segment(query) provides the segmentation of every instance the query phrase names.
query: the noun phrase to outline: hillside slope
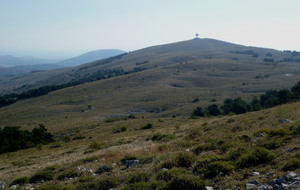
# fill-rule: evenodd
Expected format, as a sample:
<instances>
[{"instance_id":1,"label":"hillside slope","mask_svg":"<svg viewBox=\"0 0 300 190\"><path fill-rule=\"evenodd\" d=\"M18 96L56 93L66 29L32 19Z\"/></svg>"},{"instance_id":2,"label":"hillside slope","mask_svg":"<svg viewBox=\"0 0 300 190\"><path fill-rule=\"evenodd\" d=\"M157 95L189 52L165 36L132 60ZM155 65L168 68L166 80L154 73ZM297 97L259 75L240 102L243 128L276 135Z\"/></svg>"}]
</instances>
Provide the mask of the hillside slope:
<instances>
[{"instance_id":1,"label":"hillside slope","mask_svg":"<svg viewBox=\"0 0 300 190\"><path fill-rule=\"evenodd\" d=\"M96 76L99 71L114 69L122 69L125 71L131 71L136 68L143 69L148 69L161 68L170 65L184 63L188 63L206 60L217 63L220 59L231 64L233 62L242 64L245 63L256 69L261 69L257 73L258 77L262 77L269 76L270 69L274 69L290 76L298 74L299 70L294 68L298 66L299 55L294 56L292 53L276 51L276 50L262 48L248 47L220 41L211 39L194 39L192 40L184 41L170 44L155 46L131 52L117 57L104 60L96 61L75 67L51 71L31 73L29 74L12 77L2 77L0 84L0 93L14 92L18 93L43 86L50 85L56 85L70 82L78 80L83 80L92 76ZM234 68L227 64L230 67L224 68L229 71L233 71L240 68Z\"/></svg>"}]
</instances>

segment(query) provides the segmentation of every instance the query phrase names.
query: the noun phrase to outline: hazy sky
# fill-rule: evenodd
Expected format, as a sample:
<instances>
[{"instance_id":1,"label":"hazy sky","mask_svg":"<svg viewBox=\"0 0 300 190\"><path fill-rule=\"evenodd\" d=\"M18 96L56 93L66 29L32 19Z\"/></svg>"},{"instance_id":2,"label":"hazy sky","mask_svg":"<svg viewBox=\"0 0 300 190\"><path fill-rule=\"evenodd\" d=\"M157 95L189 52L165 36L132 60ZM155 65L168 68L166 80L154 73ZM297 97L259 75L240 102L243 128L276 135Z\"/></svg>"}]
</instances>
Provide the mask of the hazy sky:
<instances>
[{"instance_id":1,"label":"hazy sky","mask_svg":"<svg viewBox=\"0 0 300 190\"><path fill-rule=\"evenodd\" d=\"M193 38L197 32L204 38L213 38L244 45L266 47L282 50L288 49L300 51L300 0L295 0L0 0L0 54L16 51L35 56L68 56L98 49L121 49L127 51L131 51L154 45L186 40Z\"/></svg>"}]
</instances>

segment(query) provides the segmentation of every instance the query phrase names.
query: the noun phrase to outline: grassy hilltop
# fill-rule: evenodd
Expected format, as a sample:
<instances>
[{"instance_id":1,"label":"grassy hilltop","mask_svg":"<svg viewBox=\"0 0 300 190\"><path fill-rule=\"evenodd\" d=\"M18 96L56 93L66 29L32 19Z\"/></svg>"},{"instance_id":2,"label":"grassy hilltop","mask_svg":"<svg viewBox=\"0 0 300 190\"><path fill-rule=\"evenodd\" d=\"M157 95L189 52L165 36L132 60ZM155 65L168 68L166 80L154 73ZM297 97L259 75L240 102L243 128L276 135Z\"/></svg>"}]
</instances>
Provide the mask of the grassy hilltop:
<instances>
[{"instance_id":1,"label":"grassy hilltop","mask_svg":"<svg viewBox=\"0 0 300 190\"><path fill-rule=\"evenodd\" d=\"M54 142L38 145L32 148L0 154L0 180L5 182L7 186L17 184L21 190L29 186L42 189L171 189L182 187L193 189L202 189L206 186L212 186L216 189L245 189L245 183L256 178L261 184L267 183L269 179L278 178L288 171L300 172L299 121L300 106L298 102L291 103L264 110L237 115L232 114L213 117L208 116L196 119L189 118L196 107L205 107L212 104L221 105L226 98L235 98L240 97L249 102L255 96L259 96L269 90L289 88L299 81L299 52L283 52L270 49L243 46L211 39L194 39L186 41L146 48L115 57L61 70L45 71L5 78L1 80L0 89L2 93L7 92L19 93L49 85L60 85L71 82L84 81L40 96L20 100L15 103L0 108L0 128L7 126L17 126L29 131L42 124L54 135ZM121 70L125 73L97 78L102 71L110 71L114 69ZM139 160L139 166L126 169L124 162L131 159ZM260 176L249 176L252 171L260 172Z\"/></svg>"}]
</instances>

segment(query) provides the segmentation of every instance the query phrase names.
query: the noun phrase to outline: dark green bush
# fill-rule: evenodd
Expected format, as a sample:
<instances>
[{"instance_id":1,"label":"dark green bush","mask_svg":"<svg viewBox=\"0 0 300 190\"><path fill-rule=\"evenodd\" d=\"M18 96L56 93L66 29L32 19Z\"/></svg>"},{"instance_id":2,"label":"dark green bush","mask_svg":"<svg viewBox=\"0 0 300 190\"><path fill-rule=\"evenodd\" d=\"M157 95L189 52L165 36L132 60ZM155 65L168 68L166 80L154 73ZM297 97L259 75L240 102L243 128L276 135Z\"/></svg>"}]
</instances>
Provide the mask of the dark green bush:
<instances>
[{"instance_id":1,"label":"dark green bush","mask_svg":"<svg viewBox=\"0 0 300 190\"><path fill-rule=\"evenodd\" d=\"M268 137L272 137L270 138L275 137L285 137L283 136L287 135L288 131L287 131L283 129L278 129L276 130L270 130L268 134Z\"/></svg>"},{"instance_id":2,"label":"dark green bush","mask_svg":"<svg viewBox=\"0 0 300 190\"><path fill-rule=\"evenodd\" d=\"M199 174L203 175L205 171L206 166L213 162L219 161L223 161L225 159L221 156L217 155L210 155L208 156L207 156L203 158L198 161L197 162L193 170L193 171L195 174Z\"/></svg>"},{"instance_id":3,"label":"dark green bush","mask_svg":"<svg viewBox=\"0 0 300 190\"><path fill-rule=\"evenodd\" d=\"M131 184L141 182L148 182L150 178L150 174L149 173L137 172L135 173L133 173L128 176L128 178L127 183Z\"/></svg>"},{"instance_id":4,"label":"dark green bush","mask_svg":"<svg viewBox=\"0 0 300 190\"><path fill-rule=\"evenodd\" d=\"M293 135L300 135L300 125L295 125L297 126L292 126L288 129L292 132Z\"/></svg>"},{"instance_id":5,"label":"dark green bush","mask_svg":"<svg viewBox=\"0 0 300 190\"><path fill-rule=\"evenodd\" d=\"M215 177L221 172L226 175L227 175L232 172L235 168L235 166L233 162L225 161L214 161L216 162L212 162L205 166L204 175L205 178L211 178Z\"/></svg>"},{"instance_id":6,"label":"dark green bush","mask_svg":"<svg viewBox=\"0 0 300 190\"><path fill-rule=\"evenodd\" d=\"M292 171L300 168L300 159L298 158L294 158L292 159L291 159L285 164L284 165L282 169L282 170L287 171Z\"/></svg>"},{"instance_id":7,"label":"dark green bush","mask_svg":"<svg viewBox=\"0 0 300 190\"><path fill-rule=\"evenodd\" d=\"M110 177L106 176L108 177L104 177L99 180L99 188L98 186L97 190L106 190L117 187L118 186L120 182L118 178L114 177Z\"/></svg>"},{"instance_id":8,"label":"dark green bush","mask_svg":"<svg viewBox=\"0 0 300 190\"><path fill-rule=\"evenodd\" d=\"M210 143L202 144L199 145L193 149L193 154L194 152L197 156L198 155L203 152L205 151L216 150L217 148L216 144L212 142L208 142Z\"/></svg>"},{"instance_id":9,"label":"dark green bush","mask_svg":"<svg viewBox=\"0 0 300 190\"><path fill-rule=\"evenodd\" d=\"M247 150L244 148L240 147L238 148L233 150L229 153L228 158L229 160L234 161L235 161L241 157L241 155L245 154L246 152L247 154Z\"/></svg>"},{"instance_id":10,"label":"dark green bush","mask_svg":"<svg viewBox=\"0 0 300 190\"><path fill-rule=\"evenodd\" d=\"M15 185L21 185L25 184L29 182L29 177L22 177L15 179L10 185L10 186Z\"/></svg>"},{"instance_id":11,"label":"dark green bush","mask_svg":"<svg viewBox=\"0 0 300 190\"><path fill-rule=\"evenodd\" d=\"M237 164L238 167L241 168L249 167L267 163L271 161L275 158L275 154L268 150L264 148L258 147L249 153L242 155L238 161Z\"/></svg>"},{"instance_id":12,"label":"dark green bush","mask_svg":"<svg viewBox=\"0 0 300 190\"><path fill-rule=\"evenodd\" d=\"M171 180L163 189L166 190L204 190L206 189L205 184L205 182L198 177L197 176L189 175L183 175L176 177Z\"/></svg>"},{"instance_id":13,"label":"dark green bush","mask_svg":"<svg viewBox=\"0 0 300 190\"><path fill-rule=\"evenodd\" d=\"M53 180L54 176L53 172L49 171L41 171L43 172L39 172L32 176L29 180L30 183L34 183L39 182L43 180L46 181Z\"/></svg>"},{"instance_id":14,"label":"dark green bush","mask_svg":"<svg viewBox=\"0 0 300 190\"><path fill-rule=\"evenodd\" d=\"M49 185L44 185L38 188L37 190L61 190L62 188L60 185L56 184L47 184Z\"/></svg>"},{"instance_id":15,"label":"dark green bush","mask_svg":"<svg viewBox=\"0 0 300 190\"><path fill-rule=\"evenodd\" d=\"M59 175L58 175L57 179L60 180L64 180L66 178L72 178L77 177L80 175L74 170L69 170L65 171Z\"/></svg>"},{"instance_id":16,"label":"dark green bush","mask_svg":"<svg viewBox=\"0 0 300 190\"><path fill-rule=\"evenodd\" d=\"M196 160L196 158L193 154L185 152L182 152L178 154L175 159L175 163L177 167L182 167L187 168L191 167Z\"/></svg>"},{"instance_id":17,"label":"dark green bush","mask_svg":"<svg viewBox=\"0 0 300 190\"><path fill-rule=\"evenodd\" d=\"M153 135L151 139L153 140L151 141L156 141L165 142L176 138L176 137L175 135L167 134L169 135L157 133Z\"/></svg>"},{"instance_id":18,"label":"dark green bush","mask_svg":"<svg viewBox=\"0 0 300 190\"><path fill-rule=\"evenodd\" d=\"M99 184L95 182L84 182L86 183L81 183L77 185L76 190L94 190L99 189Z\"/></svg>"},{"instance_id":19,"label":"dark green bush","mask_svg":"<svg viewBox=\"0 0 300 190\"><path fill-rule=\"evenodd\" d=\"M283 143L281 141L277 140L271 140L264 142L259 145L267 149L271 150L276 149L283 145Z\"/></svg>"},{"instance_id":20,"label":"dark green bush","mask_svg":"<svg viewBox=\"0 0 300 190\"><path fill-rule=\"evenodd\" d=\"M169 160L165 161L162 163L160 168L163 168L170 169L174 167L175 167L175 163L174 160Z\"/></svg>"},{"instance_id":21,"label":"dark green bush","mask_svg":"<svg viewBox=\"0 0 300 190\"><path fill-rule=\"evenodd\" d=\"M95 173L100 174L107 172L111 172L113 169L114 168L110 165L103 165L101 166L97 169Z\"/></svg>"},{"instance_id":22,"label":"dark green bush","mask_svg":"<svg viewBox=\"0 0 300 190\"><path fill-rule=\"evenodd\" d=\"M98 159L98 157L96 156L90 156L92 157L88 157L82 160L83 164L84 163L92 162Z\"/></svg>"},{"instance_id":23,"label":"dark green bush","mask_svg":"<svg viewBox=\"0 0 300 190\"><path fill-rule=\"evenodd\" d=\"M156 179L158 180L169 181L176 177L182 175L182 174L186 174L189 172L185 169L179 168L174 168L167 170L163 170L157 173L156 175Z\"/></svg>"},{"instance_id":24,"label":"dark green bush","mask_svg":"<svg viewBox=\"0 0 300 190\"><path fill-rule=\"evenodd\" d=\"M151 190L152 188L151 189L151 184L143 182L139 182L139 183L130 184L122 188L121 190Z\"/></svg>"},{"instance_id":25,"label":"dark green bush","mask_svg":"<svg viewBox=\"0 0 300 190\"><path fill-rule=\"evenodd\" d=\"M154 127L153 124L149 123L146 124L146 125L141 128L144 129L152 129Z\"/></svg>"}]
</instances>

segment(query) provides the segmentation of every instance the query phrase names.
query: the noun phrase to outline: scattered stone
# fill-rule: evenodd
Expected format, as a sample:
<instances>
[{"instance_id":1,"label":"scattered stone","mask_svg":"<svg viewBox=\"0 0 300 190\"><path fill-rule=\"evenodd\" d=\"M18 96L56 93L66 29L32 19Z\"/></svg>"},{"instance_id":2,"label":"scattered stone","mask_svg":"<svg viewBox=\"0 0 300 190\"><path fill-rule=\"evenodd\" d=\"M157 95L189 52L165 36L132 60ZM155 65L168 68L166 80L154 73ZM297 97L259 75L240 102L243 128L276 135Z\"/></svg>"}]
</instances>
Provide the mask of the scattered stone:
<instances>
[{"instance_id":1,"label":"scattered stone","mask_svg":"<svg viewBox=\"0 0 300 190\"><path fill-rule=\"evenodd\" d=\"M258 172L254 172L256 171L252 172L248 175L252 176L256 176L261 174Z\"/></svg>"},{"instance_id":2,"label":"scattered stone","mask_svg":"<svg viewBox=\"0 0 300 190\"><path fill-rule=\"evenodd\" d=\"M259 184L258 180L254 179L254 180L249 181L246 183L255 184L255 185Z\"/></svg>"},{"instance_id":3,"label":"scattered stone","mask_svg":"<svg viewBox=\"0 0 300 190\"><path fill-rule=\"evenodd\" d=\"M208 186L204 187L207 189L205 190L213 190L213 187Z\"/></svg>"},{"instance_id":4,"label":"scattered stone","mask_svg":"<svg viewBox=\"0 0 300 190\"><path fill-rule=\"evenodd\" d=\"M17 189L18 187L18 185L14 185L10 186L10 189Z\"/></svg>"},{"instance_id":5,"label":"scattered stone","mask_svg":"<svg viewBox=\"0 0 300 190\"><path fill-rule=\"evenodd\" d=\"M126 160L125 164L127 169L132 168L130 167L135 167L139 166L139 160Z\"/></svg>"},{"instance_id":6,"label":"scattered stone","mask_svg":"<svg viewBox=\"0 0 300 190\"><path fill-rule=\"evenodd\" d=\"M284 119L280 120L280 123L284 124L285 123L293 123L295 121L288 119Z\"/></svg>"},{"instance_id":7,"label":"scattered stone","mask_svg":"<svg viewBox=\"0 0 300 190\"><path fill-rule=\"evenodd\" d=\"M298 173L297 175L296 173L292 171L290 172L284 176L284 179L288 181L289 181L297 177L298 177Z\"/></svg>"},{"instance_id":8,"label":"scattered stone","mask_svg":"<svg viewBox=\"0 0 300 190\"><path fill-rule=\"evenodd\" d=\"M166 168L162 168L163 171L169 170Z\"/></svg>"},{"instance_id":9,"label":"scattered stone","mask_svg":"<svg viewBox=\"0 0 300 190\"><path fill-rule=\"evenodd\" d=\"M225 175L223 174L225 173L221 172L215 177L221 177Z\"/></svg>"},{"instance_id":10,"label":"scattered stone","mask_svg":"<svg viewBox=\"0 0 300 190\"><path fill-rule=\"evenodd\" d=\"M264 185L262 185L258 187L257 190L271 190L274 189L270 186Z\"/></svg>"},{"instance_id":11,"label":"scattered stone","mask_svg":"<svg viewBox=\"0 0 300 190\"><path fill-rule=\"evenodd\" d=\"M246 183L246 189L256 189L258 187L254 184L250 183Z\"/></svg>"},{"instance_id":12,"label":"scattered stone","mask_svg":"<svg viewBox=\"0 0 300 190\"><path fill-rule=\"evenodd\" d=\"M273 179L268 182L267 184L263 184L258 187L258 190L300 190L300 174L298 174L292 171L288 172L288 173L277 179ZM270 176L275 174L273 173L269 174L269 173L264 176ZM250 184L252 183L248 182L247 181L246 188L248 183L249 188L251 187Z\"/></svg>"}]
</instances>

